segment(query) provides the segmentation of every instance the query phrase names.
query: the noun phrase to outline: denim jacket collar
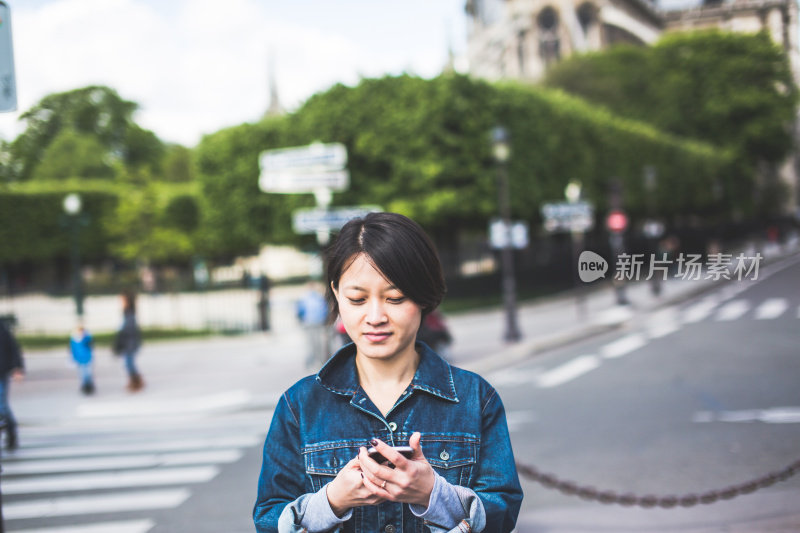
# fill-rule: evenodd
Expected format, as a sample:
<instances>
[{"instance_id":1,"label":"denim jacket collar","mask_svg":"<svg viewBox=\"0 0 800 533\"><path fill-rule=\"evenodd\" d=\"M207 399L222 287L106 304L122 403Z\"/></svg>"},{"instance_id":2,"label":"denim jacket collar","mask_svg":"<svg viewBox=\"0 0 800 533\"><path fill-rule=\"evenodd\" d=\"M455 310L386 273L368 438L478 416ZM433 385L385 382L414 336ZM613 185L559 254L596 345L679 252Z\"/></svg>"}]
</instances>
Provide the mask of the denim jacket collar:
<instances>
[{"instance_id":1,"label":"denim jacket collar","mask_svg":"<svg viewBox=\"0 0 800 533\"><path fill-rule=\"evenodd\" d=\"M416 348L420 356L420 362L410 385L411 389L423 391L436 396L455 403L459 402L456 392L450 365L424 343L416 342ZM321 385L332 392L345 396L354 396L360 388L355 362L356 346L352 343L343 347L333 355L317 374L316 379Z\"/></svg>"}]
</instances>

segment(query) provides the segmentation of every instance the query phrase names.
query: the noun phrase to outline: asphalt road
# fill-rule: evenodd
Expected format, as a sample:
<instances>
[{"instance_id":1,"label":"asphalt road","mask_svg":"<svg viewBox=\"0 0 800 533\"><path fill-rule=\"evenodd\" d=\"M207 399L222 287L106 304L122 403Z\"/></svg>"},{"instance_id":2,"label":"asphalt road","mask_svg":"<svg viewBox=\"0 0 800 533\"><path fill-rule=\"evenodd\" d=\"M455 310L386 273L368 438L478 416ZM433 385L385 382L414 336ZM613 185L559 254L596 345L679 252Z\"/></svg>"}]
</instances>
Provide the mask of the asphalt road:
<instances>
[{"instance_id":1,"label":"asphalt road","mask_svg":"<svg viewBox=\"0 0 800 533\"><path fill-rule=\"evenodd\" d=\"M800 460L800 354L797 331L800 321L800 261L796 259L756 281L715 284L699 298L649 311L636 311L624 326L557 349L483 365L486 377L498 388L505 402L517 460L566 479L622 493L668 495L704 492L747 481ZM21 422L21 449L12 455L3 453L2 489L6 531L34 533L252 533L250 515L260 463L260 449L275 401L282 390L302 375L303 336L289 333L162 343L146 347L140 362L148 387L139 395L126 394L121 363L105 352L97 355L98 395L88 399L77 394L77 378L61 350L29 357L27 382L12 385L12 403ZM647 510L587 502L524 481L525 498L518 533L641 532L800 532L800 476L759 491L730 501L687 509ZM474 329L475 346L488 341L483 318L466 317L460 345L470 344L466 329ZM523 330L530 331L535 311L523 315ZM557 313L548 308L541 319L556 321ZM465 352L465 361L475 362L479 352Z\"/></svg>"},{"instance_id":2,"label":"asphalt road","mask_svg":"<svg viewBox=\"0 0 800 533\"><path fill-rule=\"evenodd\" d=\"M623 493L666 495L699 494L752 480L800 460L800 353L798 331L800 324L800 268L797 264L756 282L724 285L698 299L648 315L639 316L626 329L558 350L488 376L500 390L508 410L517 460L581 485ZM526 482L526 497L519 532L644 531L800 531L800 476L739 499L689 509L645 510L591 503Z\"/></svg>"}]
</instances>

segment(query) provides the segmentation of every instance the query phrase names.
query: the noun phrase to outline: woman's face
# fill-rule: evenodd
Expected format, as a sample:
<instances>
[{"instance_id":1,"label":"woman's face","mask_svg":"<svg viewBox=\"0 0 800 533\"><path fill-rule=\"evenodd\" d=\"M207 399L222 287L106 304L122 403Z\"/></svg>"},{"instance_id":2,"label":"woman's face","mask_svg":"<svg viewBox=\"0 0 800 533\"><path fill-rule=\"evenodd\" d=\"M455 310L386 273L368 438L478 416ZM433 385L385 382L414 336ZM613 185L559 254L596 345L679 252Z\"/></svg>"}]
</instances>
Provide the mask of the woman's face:
<instances>
[{"instance_id":1,"label":"woman's face","mask_svg":"<svg viewBox=\"0 0 800 533\"><path fill-rule=\"evenodd\" d=\"M382 275L366 258L365 254L359 254L340 277L338 290L334 289L342 322L348 334L355 344L359 355L364 357L385 360L403 356L416 357L414 344L421 320L422 309L388 281Z\"/></svg>"}]
</instances>

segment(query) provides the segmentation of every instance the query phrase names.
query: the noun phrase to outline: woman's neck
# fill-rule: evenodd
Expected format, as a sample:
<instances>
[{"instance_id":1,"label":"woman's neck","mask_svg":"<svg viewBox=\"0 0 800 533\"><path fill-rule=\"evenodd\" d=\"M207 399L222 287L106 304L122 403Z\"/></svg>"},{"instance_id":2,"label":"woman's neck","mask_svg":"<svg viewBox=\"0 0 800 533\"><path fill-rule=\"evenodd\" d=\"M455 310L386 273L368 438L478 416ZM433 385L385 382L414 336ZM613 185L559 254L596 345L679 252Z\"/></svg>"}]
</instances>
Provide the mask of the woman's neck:
<instances>
[{"instance_id":1,"label":"woman's neck","mask_svg":"<svg viewBox=\"0 0 800 533\"><path fill-rule=\"evenodd\" d=\"M356 365L360 386L385 416L387 415L398 398L411 382L416 372L420 357L415 349L409 356L387 360L373 359L356 355Z\"/></svg>"}]
</instances>

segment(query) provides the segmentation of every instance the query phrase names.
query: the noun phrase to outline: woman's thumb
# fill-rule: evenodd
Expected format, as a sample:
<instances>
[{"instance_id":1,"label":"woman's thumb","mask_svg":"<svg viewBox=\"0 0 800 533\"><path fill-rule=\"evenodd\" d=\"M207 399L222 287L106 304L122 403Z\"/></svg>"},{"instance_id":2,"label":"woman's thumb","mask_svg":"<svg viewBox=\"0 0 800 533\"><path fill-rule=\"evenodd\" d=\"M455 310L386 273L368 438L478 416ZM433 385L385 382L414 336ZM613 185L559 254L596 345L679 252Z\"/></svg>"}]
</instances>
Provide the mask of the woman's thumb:
<instances>
[{"instance_id":1,"label":"woman's thumb","mask_svg":"<svg viewBox=\"0 0 800 533\"><path fill-rule=\"evenodd\" d=\"M414 432L409 439L409 445L413 450L411 459L416 460L425 458L420 445L421 437L421 432Z\"/></svg>"}]
</instances>

